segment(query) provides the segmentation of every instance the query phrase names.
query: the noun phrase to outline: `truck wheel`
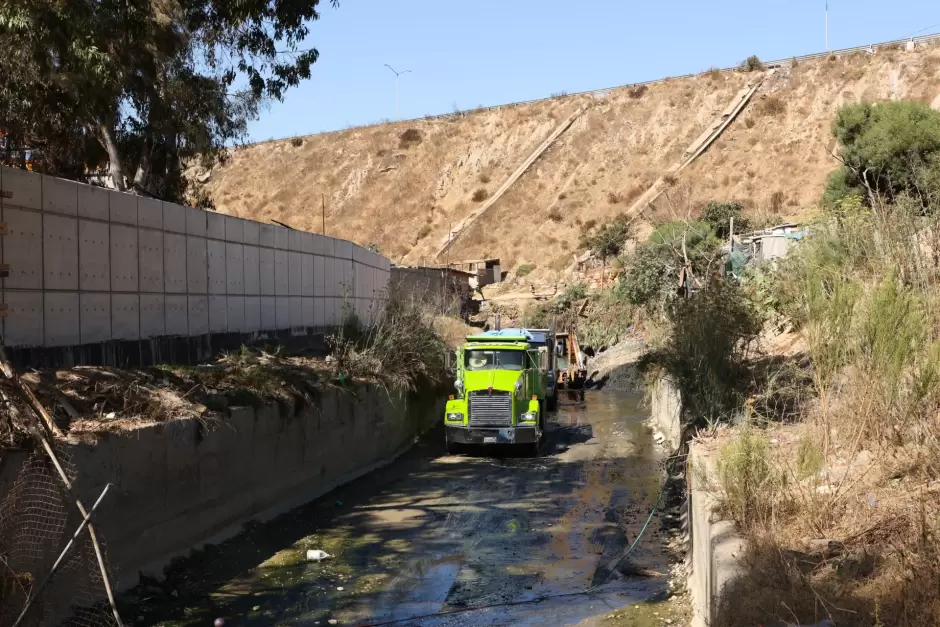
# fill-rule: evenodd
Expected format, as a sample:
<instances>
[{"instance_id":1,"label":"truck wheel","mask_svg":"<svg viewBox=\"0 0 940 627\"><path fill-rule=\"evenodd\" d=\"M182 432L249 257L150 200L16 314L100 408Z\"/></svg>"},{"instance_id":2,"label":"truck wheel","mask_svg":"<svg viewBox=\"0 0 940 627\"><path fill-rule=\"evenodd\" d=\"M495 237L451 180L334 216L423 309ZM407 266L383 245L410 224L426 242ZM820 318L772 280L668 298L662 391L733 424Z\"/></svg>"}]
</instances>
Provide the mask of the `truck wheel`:
<instances>
[{"instance_id":1,"label":"truck wheel","mask_svg":"<svg viewBox=\"0 0 940 627\"><path fill-rule=\"evenodd\" d=\"M557 389L554 394L547 399L547 409L550 411L556 411L558 407L558 394Z\"/></svg>"},{"instance_id":2,"label":"truck wheel","mask_svg":"<svg viewBox=\"0 0 940 627\"><path fill-rule=\"evenodd\" d=\"M525 444L523 449L526 457L531 457L533 458L538 457L540 448L540 442L537 441L533 443Z\"/></svg>"},{"instance_id":3,"label":"truck wheel","mask_svg":"<svg viewBox=\"0 0 940 627\"><path fill-rule=\"evenodd\" d=\"M452 455L456 455L460 453L462 449L460 445L449 440L446 440L446 450L448 454Z\"/></svg>"}]
</instances>

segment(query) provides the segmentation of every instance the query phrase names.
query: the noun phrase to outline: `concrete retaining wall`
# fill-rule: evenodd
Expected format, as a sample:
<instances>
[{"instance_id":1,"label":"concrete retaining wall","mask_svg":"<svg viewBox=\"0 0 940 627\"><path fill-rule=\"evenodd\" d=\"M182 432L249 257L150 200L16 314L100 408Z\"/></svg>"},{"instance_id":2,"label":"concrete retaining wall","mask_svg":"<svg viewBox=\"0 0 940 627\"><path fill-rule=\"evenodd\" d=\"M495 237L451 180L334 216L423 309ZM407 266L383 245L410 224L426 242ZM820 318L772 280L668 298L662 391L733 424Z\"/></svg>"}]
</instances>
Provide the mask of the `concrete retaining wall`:
<instances>
[{"instance_id":1,"label":"concrete retaining wall","mask_svg":"<svg viewBox=\"0 0 940 627\"><path fill-rule=\"evenodd\" d=\"M10 274L2 280L2 301L8 308L0 329L7 347L61 347L172 336L179 337L226 333L247 333L333 327L341 322L345 303L365 322L381 307L387 290L390 264L386 258L346 241L87 185L0 166L0 219L9 230L0 236L0 255Z\"/></svg>"},{"instance_id":2,"label":"concrete retaining wall","mask_svg":"<svg viewBox=\"0 0 940 627\"><path fill-rule=\"evenodd\" d=\"M77 470L76 490L85 503L92 504L106 482L114 483L95 518L95 524L107 543L109 559L122 589L136 584L139 572L158 576L169 559L207 542L217 542L238 532L247 519L266 519L309 501L391 459L411 445L416 434L443 413L443 402L432 395L420 401L377 388L361 386L353 393L335 389L324 391L316 406L306 407L294 416L273 406L233 409L222 425L209 433L196 421L179 421L145 427L120 435L103 435L96 444L62 445ZM0 468L0 500L13 483L26 453L8 454Z\"/></svg>"},{"instance_id":3,"label":"concrete retaining wall","mask_svg":"<svg viewBox=\"0 0 940 627\"><path fill-rule=\"evenodd\" d=\"M692 627L706 627L715 621L723 588L742 571L737 558L743 554L745 543L731 521L715 519L713 512L715 500L703 485L703 476L714 476L714 460L703 454L700 446L692 443L690 447L690 467L696 472L690 472L688 480L691 484L689 510L691 521L691 556L688 582L693 604L693 614Z\"/></svg>"},{"instance_id":4,"label":"concrete retaining wall","mask_svg":"<svg viewBox=\"0 0 940 627\"><path fill-rule=\"evenodd\" d=\"M671 450L677 450L680 444L681 434L681 419L682 409L680 393L672 381L665 377L661 377L654 383L651 393L651 416L655 427L665 438L665 442Z\"/></svg>"}]
</instances>

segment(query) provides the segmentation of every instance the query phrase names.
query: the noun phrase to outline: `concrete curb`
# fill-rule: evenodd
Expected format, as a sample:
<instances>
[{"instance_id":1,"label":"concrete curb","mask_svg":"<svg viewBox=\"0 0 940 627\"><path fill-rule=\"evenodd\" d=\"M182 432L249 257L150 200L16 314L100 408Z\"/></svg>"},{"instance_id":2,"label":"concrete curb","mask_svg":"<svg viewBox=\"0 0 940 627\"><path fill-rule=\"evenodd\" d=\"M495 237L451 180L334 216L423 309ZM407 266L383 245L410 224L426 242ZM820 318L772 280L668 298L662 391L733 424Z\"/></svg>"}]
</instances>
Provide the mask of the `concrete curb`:
<instances>
[{"instance_id":1,"label":"concrete curb","mask_svg":"<svg viewBox=\"0 0 940 627\"><path fill-rule=\"evenodd\" d=\"M693 442L690 446L690 502L688 507L690 516L691 540L689 559L688 587L691 594L693 609L692 627L707 627L715 620L724 587L741 574L743 569L739 560L745 549L745 540L740 535L731 521L714 519L715 497L703 487L702 471L713 477L716 471L714 460L703 454L700 446Z\"/></svg>"}]
</instances>

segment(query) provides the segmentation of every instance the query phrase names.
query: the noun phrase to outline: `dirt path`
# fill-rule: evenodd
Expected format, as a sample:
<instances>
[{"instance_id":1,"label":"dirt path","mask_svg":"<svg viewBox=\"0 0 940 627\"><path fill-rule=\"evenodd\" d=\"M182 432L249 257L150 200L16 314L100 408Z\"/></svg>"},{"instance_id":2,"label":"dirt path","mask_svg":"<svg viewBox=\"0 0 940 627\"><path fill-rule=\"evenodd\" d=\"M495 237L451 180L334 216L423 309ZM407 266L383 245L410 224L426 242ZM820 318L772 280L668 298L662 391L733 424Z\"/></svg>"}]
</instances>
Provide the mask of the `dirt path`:
<instances>
[{"instance_id":1,"label":"dirt path","mask_svg":"<svg viewBox=\"0 0 940 627\"><path fill-rule=\"evenodd\" d=\"M142 625L211 625L215 617L224 617L227 625L291 625L364 624L582 591L606 580L610 563L638 533L658 495L660 476L655 450L636 397L594 391L583 402L564 403L554 417L541 456L533 459L490 455L488 450L454 457L443 454L440 433L434 431L408 455L389 466L270 523L253 527L233 540L180 563L165 583L139 587L127 600L130 614ZM586 594L545 600L530 604L484 609L397 623L424 626L611 624L603 619L616 609L665 597L665 576L618 579ZM631 556L632 566L659 572L668 570L657 517ZM305 561L306 549L322 548L336 557L318 564ZM650 610L650 622L630 621L631 625L661 624Z\"/></svg>"}]
</instances>

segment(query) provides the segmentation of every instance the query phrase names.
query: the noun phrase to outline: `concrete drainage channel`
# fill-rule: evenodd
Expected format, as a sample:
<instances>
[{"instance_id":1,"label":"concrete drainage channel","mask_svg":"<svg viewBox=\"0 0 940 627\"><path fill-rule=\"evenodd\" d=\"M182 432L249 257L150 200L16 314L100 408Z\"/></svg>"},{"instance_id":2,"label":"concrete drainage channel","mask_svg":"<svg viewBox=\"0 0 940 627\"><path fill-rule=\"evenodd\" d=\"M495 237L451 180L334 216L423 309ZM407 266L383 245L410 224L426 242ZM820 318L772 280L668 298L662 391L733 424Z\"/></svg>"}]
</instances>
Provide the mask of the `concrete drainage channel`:
<instances>
[{"instance_id":1,"label":"concrete drainage channel","mask_svg":"<svg viewBox=\"0 0 940 627\"><path fill-rule=\"evenodd\" d=\"M705 487L703 476L714 476L714 461L707 457L696 443L683 442L681 419L681 395L675 384L665 377L654 383L651 402L652 408L651 419L657 432L656 439L669 450L680 454L687 445L688 453L686 469L687 497L682 509L683 523L685 530L687 583L693 606L692 627L705 627L713 623L722 600L722 592L726 585L737 577L742 570L738 559L744 549L744 541L731 521L714 519L715 500ZM692 468L701 468L703 472L693 472Z\"/></svg>"}]
</instances>

